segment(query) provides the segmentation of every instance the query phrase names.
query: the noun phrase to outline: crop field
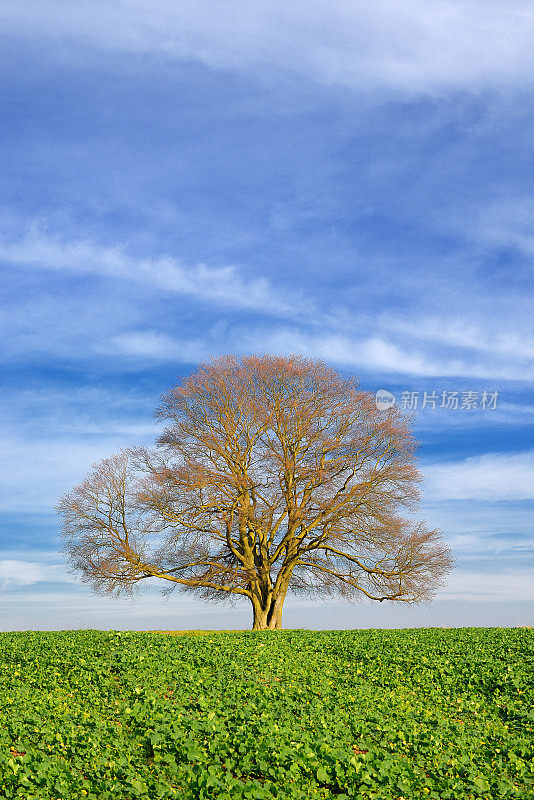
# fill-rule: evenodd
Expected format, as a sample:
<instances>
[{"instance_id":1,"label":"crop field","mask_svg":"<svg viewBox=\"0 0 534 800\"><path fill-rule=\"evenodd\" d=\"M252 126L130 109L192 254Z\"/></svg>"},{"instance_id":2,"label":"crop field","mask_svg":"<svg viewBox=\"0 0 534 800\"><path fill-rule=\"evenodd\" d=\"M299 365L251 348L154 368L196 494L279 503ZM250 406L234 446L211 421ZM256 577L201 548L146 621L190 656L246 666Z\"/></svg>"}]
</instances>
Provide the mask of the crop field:
<instances>
[{"instance_id":1,"label":"crop field","mask_svg":"<svg viewBox=\"0 0 534 800\"><path fill-rule=\"evenodd\" d=\"M533 770L534 753L532 695L534 656L534 632L530 629L463 629L235 632L179 635L90 631L0 633L0 797L39 800L74 798L107 799L150 798L355 798L381 800L501 798L534 799Z\"/></svg>"}]
</instances>

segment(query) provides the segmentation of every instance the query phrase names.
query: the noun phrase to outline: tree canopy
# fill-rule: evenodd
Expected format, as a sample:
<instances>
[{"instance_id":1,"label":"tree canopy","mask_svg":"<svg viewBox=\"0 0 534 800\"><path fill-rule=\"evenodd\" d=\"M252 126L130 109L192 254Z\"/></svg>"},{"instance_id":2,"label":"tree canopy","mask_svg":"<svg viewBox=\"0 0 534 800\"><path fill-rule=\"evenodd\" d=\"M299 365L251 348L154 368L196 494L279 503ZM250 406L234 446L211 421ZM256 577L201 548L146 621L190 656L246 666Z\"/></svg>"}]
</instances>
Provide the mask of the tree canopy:
<instances>
[{"instance_id":1,"label":"tree canopy","mask_svg":"<svg viewBox=\"0 0 534 800\"><path fill-rule=\"evenodd\" d=\"M379 411L373 395L361 389L356 379L343 377L320 361L296 356L253 355L220 357L204 364L163 397L156 416L168 424L154 449L131 448L97 463L88 478L58 502L68 563L96 590L112 593L130 591L145 579L159 578L210 600L241 596L251 601L254 629L281 628L282 608L288 591L407 602L429 599L452 566L452 558L440 531L410 517L419 499L418 485L422 477L416 466L416 446L409 419L395 407Z\"/></svg>"}]
</instances>

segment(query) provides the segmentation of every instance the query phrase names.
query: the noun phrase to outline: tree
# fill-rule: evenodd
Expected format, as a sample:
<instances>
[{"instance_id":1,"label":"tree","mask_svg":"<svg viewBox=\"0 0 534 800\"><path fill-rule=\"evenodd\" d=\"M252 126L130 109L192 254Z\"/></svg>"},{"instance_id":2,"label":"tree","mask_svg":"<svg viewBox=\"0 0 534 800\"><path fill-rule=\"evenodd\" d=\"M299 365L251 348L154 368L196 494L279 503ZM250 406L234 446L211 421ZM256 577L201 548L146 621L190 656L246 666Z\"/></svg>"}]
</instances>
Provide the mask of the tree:
<instances>
[{"instance_id":1,"label":"tree","mask_svg":"<svg viewBox=\"0 0 534 800\"><path fill-rule=\"evenodd\" d=\"M163 397L156 416L169 423L154 449L126 449L94 466L92 474L57 505L63 519L64 546L70 566L97 590L112 593L131 590L145 579L160 578L210 600L244 597L253 605L253 629L279 629L286 592L333 593L349 598L412 602L429 599L453 563L439 530L429 530L423 522L413 522L403 514L412 509L420 496L416 486L422 477L415 465L415 443L409 420L395 407L379 411L371 394L360 389L355 379L346 379L320 361L291 356L254 355L240 358L229 356L211 360Z\"/></svg>"}]
</instances>

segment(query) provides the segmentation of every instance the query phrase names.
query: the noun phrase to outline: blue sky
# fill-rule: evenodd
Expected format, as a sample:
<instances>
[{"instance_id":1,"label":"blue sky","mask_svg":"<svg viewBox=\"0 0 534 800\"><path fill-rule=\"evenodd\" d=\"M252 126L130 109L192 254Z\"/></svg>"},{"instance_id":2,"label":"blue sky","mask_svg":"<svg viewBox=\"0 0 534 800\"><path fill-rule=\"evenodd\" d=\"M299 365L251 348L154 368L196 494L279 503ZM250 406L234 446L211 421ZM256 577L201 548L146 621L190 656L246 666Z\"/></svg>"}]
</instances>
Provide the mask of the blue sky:
<instances>
[{"instance_id":1,"label":"blue sky","mask_svg":"<svg viewBox=\"0 0 534 800\"><path fill-rule=\"evenodd\" d=\"M415 415L421 466L427 478L421 517L443 530L458 560L456 570L431 606L286 602L285 623L289 627L342 627L531 624L534 603L532 515L534 507L533 295L534 287L534 11L529 1L427 0L248 2L86 0L4 0L0 8L0 262L3 289L1 410L5 471L1 480L0 597L2 629L103 627L126 628L249 627L248 607L204 606L176 593L164 602L156 585L132 603L93 596L63 566L53 505L99 459L125 446L152 443L157 431L151 415L160 395L204 359L215 353L294 352L320 357L343 372L357 375L365 389L417 393L477 392L499 392L495 409L417 408Z\"/></svg>"}]
</instances>

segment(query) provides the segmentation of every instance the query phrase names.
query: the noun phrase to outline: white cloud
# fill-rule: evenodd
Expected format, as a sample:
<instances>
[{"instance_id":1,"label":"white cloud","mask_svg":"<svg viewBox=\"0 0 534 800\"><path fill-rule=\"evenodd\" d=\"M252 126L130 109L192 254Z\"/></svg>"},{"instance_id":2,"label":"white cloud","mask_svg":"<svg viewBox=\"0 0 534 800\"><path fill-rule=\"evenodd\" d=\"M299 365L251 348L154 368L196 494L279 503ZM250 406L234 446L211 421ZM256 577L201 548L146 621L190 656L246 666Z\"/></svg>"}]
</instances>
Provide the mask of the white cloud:
<instances>
[{"instance_id":1,"label":"white cloud","mask_svg":"<svg viewBox=\"0 0 534 800\"><path fill-rule=\"evenodd\" d=\"M498 394L496 408L486 409L480 408L480 392L477 408L469 410L440 408L439 399L435 409L428 407L421 409L422 392L419 393L419 408L415 411L417 432L420 437L424 431L426 435L431 434L445 435L450 431L463 432L485 429L490 437L490 431L499 426L524 426L532 423L534 411L534 406L503 401L506 392L502 391ZM454 391L455 387L451 386L445 391ZM410 386L405 386L406 390L410 391ZM400 397L397 392L397 404Z\"/></svg>"},{"instance_id":2,"label":"white cloud","mask_svg":"<svg viewBox=\"0 0 534 800\"><path fill-rule=\"evenodd\" d=\"M53 582L68 583L73 581L69 577L65 567L60 564L41 564L37 562L20 560L5 559L0 561L0 587L4 589L12 587L27 586L42 582Z\"/></svg>"},{"instance_id":3,"label":"white cloud","mask_svg":"<svg viewBox=\"0 0 534 800\"><path fill-rule=\"evenodd\" d=\"M460 527L462 520L462 508L457 508L455 517L451 514L450 526L442 525L447 543L454 553L458 560L464 568L471 563L484 563L490 570L495 568L496 562L502 567L505 563L524 567L526 558L534 562L534 538L531 521L529 529L523 533L517 530L504 534L495 534L491 532L495 522L492 514L488 513L486 519L486 529L475 532L450 533L456 526ZM435 522L435 517L432 513L431 518Z\"/></svg>"},{"instance_id":4,"label":"white cloud","mask_svg":"<svg viewBox=\"0 0 534 800\"><path fill-rule=\"evenodd\" d=\"M112 340L109 349L113 352L120 352L126 355L144 358L171 359L180 363L196 363L205 359L213 351L208 345L207 337L203 339L181 340L174 339L168 335L148 330L150 331L135 331L119 335Z\"/></svg>"},{"instance_id":5,"label":"white cloud","mask_svg":"<svg viewBox=\"0 0 534 800\"><path fill-rule=\"evenodd\" d=\"M13 0L3 0L1 16L4 30L12 34L38 36L40 43L46 39L60 54L69 49L72 57L87 58L86 48L75 47L80 44L124 53L149 53L169 59L196 60L213 68L245 70L264 75L268 71L279 75L283 72L305 76L327 84L337 84L359 90L384 86L409 91L428 91L455 86L480 87L502 83L532 85L534 70L534 9L528 0L378 0L341 0L327 4L319 0L257 0L253 4L244 0L181 0L180 4L169 0L90 0L69 3L62 0L26 0L23 5Z\"/></svg>"},{"instance_id":6,"label":"white cloud","mask_svg":"<svg viewBox=\"0 0 534 800\"><path fill-rule=\"evenodd\" d=\"M472 555L483 557L489 552L494 556L496 552L513 551L534 545L534 535L531 504L527 502L508 502L493 504L481 502L476 499L460 503L456 500L428 499L423 487L423 509L419 516L432 521L432 527L438 527L444 531L448 541L455 550L459 548L462 552L462 557L468 552Z\"/></svg>"},{"instance_id":7,"label":"white cloud","mask_svg":"<svg viewBox=\"0 0 534 800\"><path fill-rule=\"evenodd\" d=\"M499 601L528 603L534 601L534 583L531 572L523 571L510 571L497 573L475 572L467 572L454 570L447 580L447 585L438 592L436 600L460 600L466 602L495 602Z\"/></svg>"},{"instance_id":8,"label":"white cloud","mask_svg":"<svg viewBox=\"0 0 534 800\"><path fill-rule=\"evenodd\" d=\"M146 259L130 256L122 247L103 247L89 241L62 241L31 225L28 233L16 239L0 239L0 259L21 270L27 267L73 275L94 275L115 282L125 295L118 304L115 286L105 292L87 286L82 297L63 288L60 297L44 293L6 308L4 324L7 355L16 356L49 351L63 358L91 358L103 354L129 358L173 360L179 363L195 363L217 352L298 352L342 365L379 373L399 373L423 376L466 376L493 379L528 380L534 376L531 343L526 332L530 324L521 310L514 311L513 328L508 314L499 314L499 307L482 306L477 320L463 304L464 316L452 319L440 311L434 316L407 313L405 319L385 313L372 316L368 306L378 303L376 298L357 311L329 310L322 298L309 296L299 287L289 290L262 277L247 279L234 267L185 266L179 259L167 257ZM235 309L292 321L284 324L232 326L223 318L210 328L204 324L202 336L174 335L143 324L147 304L141 301L153 291L194 299L225 311ZM395 264L390 264L391 288L396 286Z\"/></svg>"},{"instance_id":9,"label":"white cloud","mask_svg":"<svg viewBox=\"0 0 534 800\"><path fill-rule=\"evenodd\" d=\"M0 442L6 465L10 465L0 477L0 511L18 512L16 511L50 513L59 496L68 491L90 471L92 465L124 447L153 444L156 427L150 432L147 425L145 437L138 436L142 432L134 425L132 430L125 426L116 430L84 437L68 435L62 437L50 435L41 437L31 436L26 437L4 436Z\"/></svg>"},{"instance_id":10,"label":"white cloud","mask_svg":"<svg viewBox=\"0 0 534 800\"><path fill-rule=\"evenodd\" d=\"M124 387L120 390L106 390L93 384L59 388L41 384L39 390L16 390L12 387L0 389L0 413L6 440L10 438L6 431L12 430L11 442L18 448L25 440L43 444L44 440L60 441L63 446L80 445L84 437L86 443L95 441L95 437L141 441L157 434L157 426L152 415L158 399L157 393L144 393Z\"/></svg>"},{"instance_id":11,"label":"white cloud","mask_svg":"<svg viewBox=\"0 0 534 800\"><path fill-rule=\"evenodd\" d=\"M463 461L426 466L422 469L426 476L424 495L428 500L477 500L481 501L524 500L534 499L534 450L515 454L492 453L468 458Z\"/></svg>"},{"instance_id":12,"label":"white cloud","mask_svg":"<svg viewBox=\"0 0 534 800\"><path fill-rule=\"evenodd\" d=\"M467 220L455 221L459 228L463 229L464 233L478 243L487 246L501 248L516 248L528 257L532 257L534 253L534 233L533 204L532 197L527 196L523 197L502 197L497 201L489 202L479 208L474 208L472 214ZM527 268L529 275L531 267L529 262Z\"/></svg>"},{"instance_id":13,"label":"white cloud","mask_svg":"<svg viewBox=\"0 0 534 800\"><path fill-rule=\"evenodd\" d=\"M484 353L489 353L497 357L513 358L519 361L530 362L534 359L534 342L527 332L530 327L531 320L521 320L521 313L513 319L517 328L524 322L525 333L509 330L509 318L495 320L489 308L488 314L479 320L473 321L472 316L467 314L456 318L444 316L431 318L418 315L407 315L402 318L384 314L380 319L380 327L394 335L407 335L429 342L438 343L457 348L467 348ZM533 253L534 251L534 228L533 230Z\"/></svg>"},{"instance_id":14,"label":"white cloud","mask_svg":"<svg viewBox=\"0 0 534 800\"><path fill-rule=\"evenodd\" d=\"M530 575L522 571L511 571L499 574L455 571L433 603L416 605L375 603L368 601L354 605L341 602L335 598L327 598L317 601L288 597L284 609L284 627L314 629L395 628L439 626L466 626L525 625L531 622L534 586ZM126 597L117 599L92 595L87 587L80 586L77 591L27 591L13 587L0 594L0 602L5 610L1 624L4 630L50 630L91 628L125 630L248 629L251 623L251 612L248 602L238 602L235 607L224 604L213 606L176 592L167 600L162 599L158 585L146 590L132 602Z\"/></svg>"},{"instance_id":15,"label":"white cloud","mask_svg":"<svg viewBox=\"0 0 534 800\"><path fill-rule=\"evenodd\" d=\"M48 270L101 275L108 278L137 283L172 293L194 297L232 308L252 309L274 312L283 315L289 312L298 303L275 295L265 277L247 280L242 277L235 266L209 267L203 264L187 265L175 258L163 257L152 259L134 258L128 255L122 247L100 247L88 241L63 242L33 227L25 236L14 241L0 240L0 258L13 265L31 266Z\"/></svg>"},{"instance_id":16,"label":"white cloud","mask_svg":"<svg viewBox=\"0 0 534 800\"><path fill-rule=\"evenodd\" d=\"M223 336L207 333L203 339L176 338L151 331L136 330L114 338L109 345L110 351L146 358L195 362L220 353L270 352L283 354L296 353L311 357L317 357L342 366L385 374L408 374L416 376L463 376L477 378L527 380L533 376L532 365L526 366L522 360L514 360L513 356L496 358L476 352L460 358L451 358L440 352L424 353L424 341L413 339L410 344L397 344L391 332L369 336L355 335L351 337L323 329L321 333L316 333L308 322L307 327L253 326L228 328ZM321 327L319 314L314 327Z\"/></svg>"},{"instance_id":17,"label":"white cloud","mask_svg":"<svg viewBox=\"0 0 534 800\"><path fill-rule=\"evenodd\" d=\"M272 334L269 338L272 349L280 348L284 351L294 350L294 343L298 342L298 351L317 356L326 360L349 366L364 368L372 372L391 373L409 373L415 375L464 375L467 365L458 360L454 361L447 359L426 356L422 354L420 348L397 344L380 335L375 335L370 337L352 338L331 333L320 335L302 335L286 331Z\"/></svg>"}]
</instances>

